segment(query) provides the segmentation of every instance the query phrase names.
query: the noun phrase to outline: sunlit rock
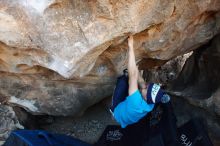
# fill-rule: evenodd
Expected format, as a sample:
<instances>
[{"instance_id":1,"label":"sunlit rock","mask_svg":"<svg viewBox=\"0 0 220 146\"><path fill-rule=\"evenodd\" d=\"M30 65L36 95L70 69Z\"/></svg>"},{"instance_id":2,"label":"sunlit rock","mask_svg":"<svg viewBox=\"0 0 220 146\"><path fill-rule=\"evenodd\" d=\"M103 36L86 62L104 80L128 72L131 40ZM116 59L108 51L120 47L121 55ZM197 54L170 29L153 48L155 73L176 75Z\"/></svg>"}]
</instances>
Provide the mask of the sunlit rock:
<instances>
[{"instance_id":1,"label":"sunlit rock","mask_svg":"<svg viewBox=\"0 0 220 146\"><path fill-rule=\"evenodd\" d=\"M96 1L74 1L66 0L62 1L52 0L41 1L33 0L28 1L24 0L2 0L0 6L0 26L1 56L1 70L4 71L18 73L27 73L19 68L21 67L30 68L37 65L53 70L66 78L77 77L81 77L90 73L95 64L99 65L97 60L101 57L103 53L113 47L117 48L117 54L123 54L123 50L120 49L120 45L130 33L136 34L136 44L137 52L142 52L142 57L166 60L181 54L186 53L212 38L219 31L219 14L220 4L219 0L187 1L176 2L169 0L162 0L150 1L146 0L130 1L125 0L115 1L100 0ZM108 65L107 70L111 69Z\"/></svg>"}]
</instances>

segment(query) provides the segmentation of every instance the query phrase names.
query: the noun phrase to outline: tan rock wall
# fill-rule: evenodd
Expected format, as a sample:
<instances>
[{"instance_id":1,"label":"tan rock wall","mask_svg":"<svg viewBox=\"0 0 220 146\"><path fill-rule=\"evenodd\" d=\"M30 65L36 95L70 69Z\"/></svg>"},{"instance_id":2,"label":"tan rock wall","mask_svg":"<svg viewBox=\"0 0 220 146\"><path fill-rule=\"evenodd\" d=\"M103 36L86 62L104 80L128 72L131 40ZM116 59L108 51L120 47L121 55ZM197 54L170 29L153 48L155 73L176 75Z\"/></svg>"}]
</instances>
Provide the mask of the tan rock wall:
<instances>
[{"instance_id":1,"label":"tan rock wall","mask_svg":"<svg viewBox=\"0 0 220 146\"><path fill-rule=\"evenodd\" d=\"M125 40L129 33L136 34L137 52L142 51L143 57L148 57L165 60L171 59L177 55L185 53L197 46L213 37L219 31L219 14L220 4L219 0L188 1L156 0L146 0L128 1L124 0L116 1L99 0L95 1L78 1L62 0L32 1L2 0L0 6L0 41L4 43L0 46L11 53L16 51L20 55L13 55L14 61L1 57L2 61L8 64L8 68L2 67L1 71L20 73L24 71L19 70L19 66L24 64L30 67L37 65L53 70L57 72L64 77L69 78L76 76L84 76L88 74L102 54L113 46L117 48L117 54L124 54L119 48L121 43Z\"/></svg>"}]
</instances>

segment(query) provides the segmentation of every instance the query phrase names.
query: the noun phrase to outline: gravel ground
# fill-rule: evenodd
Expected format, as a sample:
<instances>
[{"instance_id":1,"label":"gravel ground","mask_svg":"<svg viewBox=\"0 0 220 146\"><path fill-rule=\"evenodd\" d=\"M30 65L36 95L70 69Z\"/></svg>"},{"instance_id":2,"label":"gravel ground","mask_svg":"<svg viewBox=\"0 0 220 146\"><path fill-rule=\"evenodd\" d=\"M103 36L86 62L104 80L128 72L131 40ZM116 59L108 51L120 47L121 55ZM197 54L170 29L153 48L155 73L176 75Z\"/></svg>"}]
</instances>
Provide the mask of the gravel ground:
<instances>
[{"instance_id":1,"label":"gravel ground","mask_svg":"<svg viewBox=\"0 0 220 146\"><path fill-rule=\"evenodd\" d=\"M80 139L89 143L95 143L101 135L107 125L113 124L117 124L113 119L108 109L105 105L101 104L97 104L99 105L95 105L87 110L83 116L81 117L73 118L75 117L56 117L54 120L52 124L42 126L43 129L48 130L53 132L66 134Z\"/></svg>"}]
</instances>

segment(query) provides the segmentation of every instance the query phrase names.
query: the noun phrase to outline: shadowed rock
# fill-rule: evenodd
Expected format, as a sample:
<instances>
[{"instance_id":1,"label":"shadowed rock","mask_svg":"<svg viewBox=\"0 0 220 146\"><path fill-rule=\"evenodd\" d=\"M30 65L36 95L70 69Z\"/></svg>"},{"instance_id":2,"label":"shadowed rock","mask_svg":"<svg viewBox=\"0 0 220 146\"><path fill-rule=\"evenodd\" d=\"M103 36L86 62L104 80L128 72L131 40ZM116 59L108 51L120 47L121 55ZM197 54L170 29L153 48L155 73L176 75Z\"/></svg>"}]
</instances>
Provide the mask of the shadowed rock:
<instances>
[{"instance_id":1,"label":"shadowed rock","mask_svg":"<svg viewBox=\"0 0 220 146\"><path fill-rule=\"evenodd\" d=\"M11 107L5 105L1 105L0 103L0 124L1 122L0 127L0 141L3 140L5 140L9 135L12 130L19 129L23 129L23 126L19 124L19 122L17 116L16 117L15 113Z\"/></svg>"}]
</instances>

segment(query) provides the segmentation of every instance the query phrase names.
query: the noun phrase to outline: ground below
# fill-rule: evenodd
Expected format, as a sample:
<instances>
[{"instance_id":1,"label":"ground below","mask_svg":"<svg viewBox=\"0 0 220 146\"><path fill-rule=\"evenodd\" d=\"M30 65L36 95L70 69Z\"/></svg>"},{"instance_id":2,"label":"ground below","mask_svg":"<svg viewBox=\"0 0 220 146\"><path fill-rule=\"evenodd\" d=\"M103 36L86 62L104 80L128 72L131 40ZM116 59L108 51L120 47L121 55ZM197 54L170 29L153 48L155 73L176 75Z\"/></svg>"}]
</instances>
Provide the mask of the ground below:
<instances>
[{"instance_id":1,"label":"ground below","mask_svg":"<svg viewBox=\"0 0 220 146\"><path fill-rule=\"evenodd\" d=\"M75 118L73 117L54 117L51 119L46 119L50 121L51 121L50 124L45 125L41 125L41 128L53 132L66 134L80 139L89 143L93 143L96 142L101 135L107 125L112 124L117 124L113 119L106 105L106 102L101 102L91 107L87 110L83 116ZM219 123L218 119L213 119L214 116L206 111L202 109L189 104L187 101L182 98L178 97L173 97L172 103L174 107L174 111L176 115L177 119L177 126L181 125L186 122L191 118L196 117L202 117L205 121L208 131L209 134L215 146L219 146L220 144L219 140L220 138L220 127L216 129L216 127Z\"/></svg>"}]
</instances>

